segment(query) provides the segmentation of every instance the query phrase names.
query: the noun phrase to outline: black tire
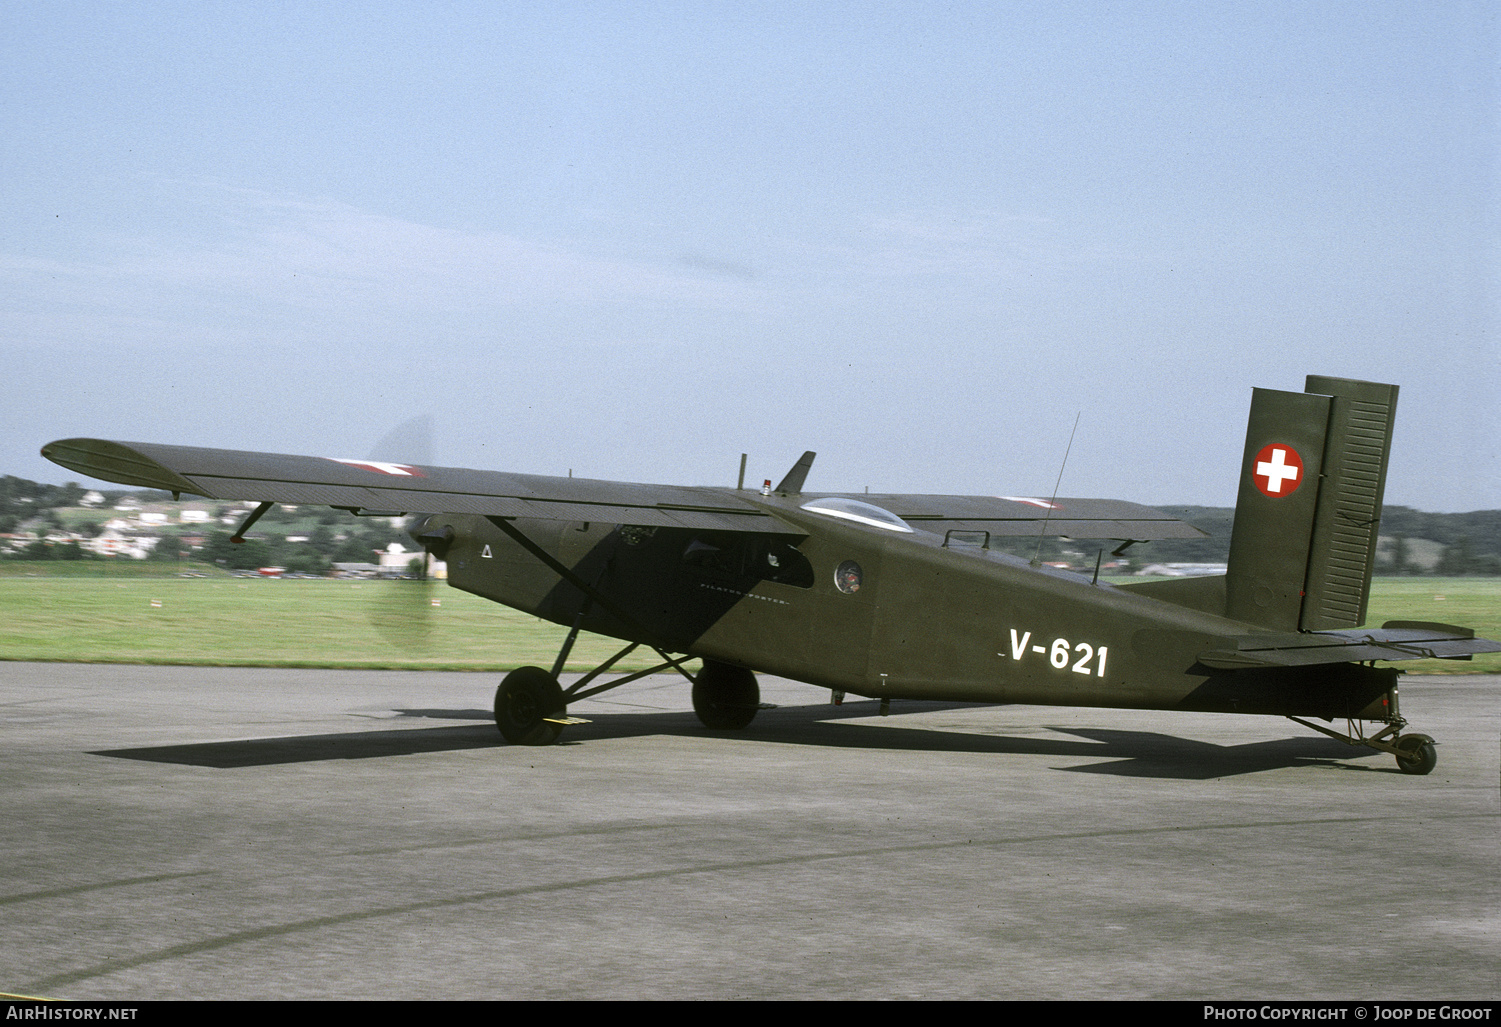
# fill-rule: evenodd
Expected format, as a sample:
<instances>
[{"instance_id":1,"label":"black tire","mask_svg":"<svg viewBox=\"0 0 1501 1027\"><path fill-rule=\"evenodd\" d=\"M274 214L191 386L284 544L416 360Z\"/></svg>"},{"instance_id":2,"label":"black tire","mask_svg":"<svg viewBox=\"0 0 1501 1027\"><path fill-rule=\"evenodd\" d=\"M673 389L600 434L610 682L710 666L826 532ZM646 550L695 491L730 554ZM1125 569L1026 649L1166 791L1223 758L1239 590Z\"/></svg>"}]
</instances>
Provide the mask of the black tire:
<instances>
[{"instance_id":1,"label":"black tire","mask_svg":"<svg viewBox=\"0 0 1501 1027\"><path fill-rule=\"evenodd\" d=\"M695 679L692 691L692 699L696 715L706 727L716 730L742 730L752 722L759 708L759 688L754 673L746 668L706 660Z\"/></svg>"},{"instance_id":2,"label":"black tire","mask_svg":"<svg viewBox=\"0 0 1501 1027\"><path fill-rule=\"evenodd\" d=\"M1406 734L1398 738L1395 743L1396 748L1406 755L1397 756L1398 767L1404 773L1416 775L1427 775L1436 767L1436 748L1434 740L1429 736L1421 734Z\"/></svg>"},{"instance_id":3,"label":"black tire","mask_svg":"<svg viewBox=\"0 0 1501 1027\"><path fill-rule=\"evenodd\" d=\"M545 717L561 715L567 708L559 683L546 671L536 667L522 667L508 674L497 689L494 706L496 727L508 743L520 745L546 745L554 743L562 732L562 725L545 721Z\"/></svg>"}]
</instances>

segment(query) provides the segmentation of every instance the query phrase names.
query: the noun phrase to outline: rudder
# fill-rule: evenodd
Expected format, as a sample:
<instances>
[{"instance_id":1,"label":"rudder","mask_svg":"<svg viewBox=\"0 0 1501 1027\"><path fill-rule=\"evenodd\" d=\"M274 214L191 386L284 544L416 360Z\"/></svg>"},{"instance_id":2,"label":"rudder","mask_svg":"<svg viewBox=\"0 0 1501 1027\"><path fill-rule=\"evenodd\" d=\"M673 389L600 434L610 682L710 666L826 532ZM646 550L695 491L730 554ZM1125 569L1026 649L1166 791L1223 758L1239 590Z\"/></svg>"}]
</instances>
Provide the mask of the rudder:
<instances>
[{"instance_id":1,"label":"rudder","mask_svg":"<svg viewBox=\"0 0 1501 1027\"><path fill-rule=\"evenodd\" d=\"M1324 479L1321 484L1300 627L1306 631L1355 627L1364 623L1376 550L1393 429L1398 386L1309 375L1305 391L1333 397L1324 457Z\"/></svg>"}]
</instances>

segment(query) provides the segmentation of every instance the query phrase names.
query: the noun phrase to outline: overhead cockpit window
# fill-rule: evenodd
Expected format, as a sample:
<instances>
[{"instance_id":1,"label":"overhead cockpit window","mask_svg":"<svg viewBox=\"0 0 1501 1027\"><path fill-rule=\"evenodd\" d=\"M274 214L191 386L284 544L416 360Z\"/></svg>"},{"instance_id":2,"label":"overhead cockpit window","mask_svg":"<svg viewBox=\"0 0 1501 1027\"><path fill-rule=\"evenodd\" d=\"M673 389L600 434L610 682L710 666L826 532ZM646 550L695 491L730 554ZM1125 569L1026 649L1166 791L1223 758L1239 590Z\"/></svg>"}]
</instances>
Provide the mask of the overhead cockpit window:
<instances>
[{"instance_id":1,"label":"overhead cockpit window","mask_svg":"<svg viewBox=\"0 0 1501 1027\"><path fill-rule=\"evenodd\" d=\"M802 505L801 509L892 531L910 533L915 531L900 518L891 512L875 505L847 498L829 497L812 500Z\"/></svg>"}]
</instances>

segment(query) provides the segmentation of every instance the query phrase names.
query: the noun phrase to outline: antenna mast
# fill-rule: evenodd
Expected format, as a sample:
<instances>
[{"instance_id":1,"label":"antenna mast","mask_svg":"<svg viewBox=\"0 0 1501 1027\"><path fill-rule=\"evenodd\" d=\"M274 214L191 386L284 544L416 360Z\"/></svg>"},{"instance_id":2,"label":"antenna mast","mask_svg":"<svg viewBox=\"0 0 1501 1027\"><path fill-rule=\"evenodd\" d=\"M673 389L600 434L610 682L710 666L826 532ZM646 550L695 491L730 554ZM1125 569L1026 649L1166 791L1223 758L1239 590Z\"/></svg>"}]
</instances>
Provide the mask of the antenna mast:
<instances>
[{"instance_id":1,"label":"antenna mast","mask_svg":"<svg viewBox=\"0 0 1501 1027\"><path fill-rule=\"evenodd\" d=\"M1072 430L1052 496L1049 502L1047 512L1040 532L1036 550L1031 565L1035 567L1040 565L1040 552L1052 511L1056 504L1056 500L1062 477L1082 413L1081 409L1076 415L1076 420Z\"/></svg>"}]
</instances>

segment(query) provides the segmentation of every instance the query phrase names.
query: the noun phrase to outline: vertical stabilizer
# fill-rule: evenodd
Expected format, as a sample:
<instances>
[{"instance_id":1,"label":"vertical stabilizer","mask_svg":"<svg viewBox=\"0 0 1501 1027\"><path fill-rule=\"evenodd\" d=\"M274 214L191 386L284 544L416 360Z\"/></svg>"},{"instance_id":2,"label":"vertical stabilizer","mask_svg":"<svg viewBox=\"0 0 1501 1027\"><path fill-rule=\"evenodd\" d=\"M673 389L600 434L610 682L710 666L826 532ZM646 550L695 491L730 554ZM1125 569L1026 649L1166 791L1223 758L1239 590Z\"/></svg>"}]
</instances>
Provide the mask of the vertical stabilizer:
<instances>
[{"instance_id":1,"label":"vertical stabilizer","mask_svg":"<svg viewBox=\"0 0 1501 1027\"><path fill-rule=\"evenodd\" d=\"M1395 386L1309 375L1304 394L1254 389L1244 452L1226 582L1226 616L1260 626L1280 630L1322 630L1358 626L1364 619L1382 502L1397 390Z\"/></svg>"},{"instance_id":2,"label":"vertical stabilizer","mask_svg":"<svg viewBox=\"0 0 1501 1027\"><path fill-rule=\"evenodd\" d=\"M1255 389L1249 418L1226 579L1226 615L1232 618L1271 629L1298 630L1311 546L1330 402L1327 396Z\"/></svg>"}]
</instances>

